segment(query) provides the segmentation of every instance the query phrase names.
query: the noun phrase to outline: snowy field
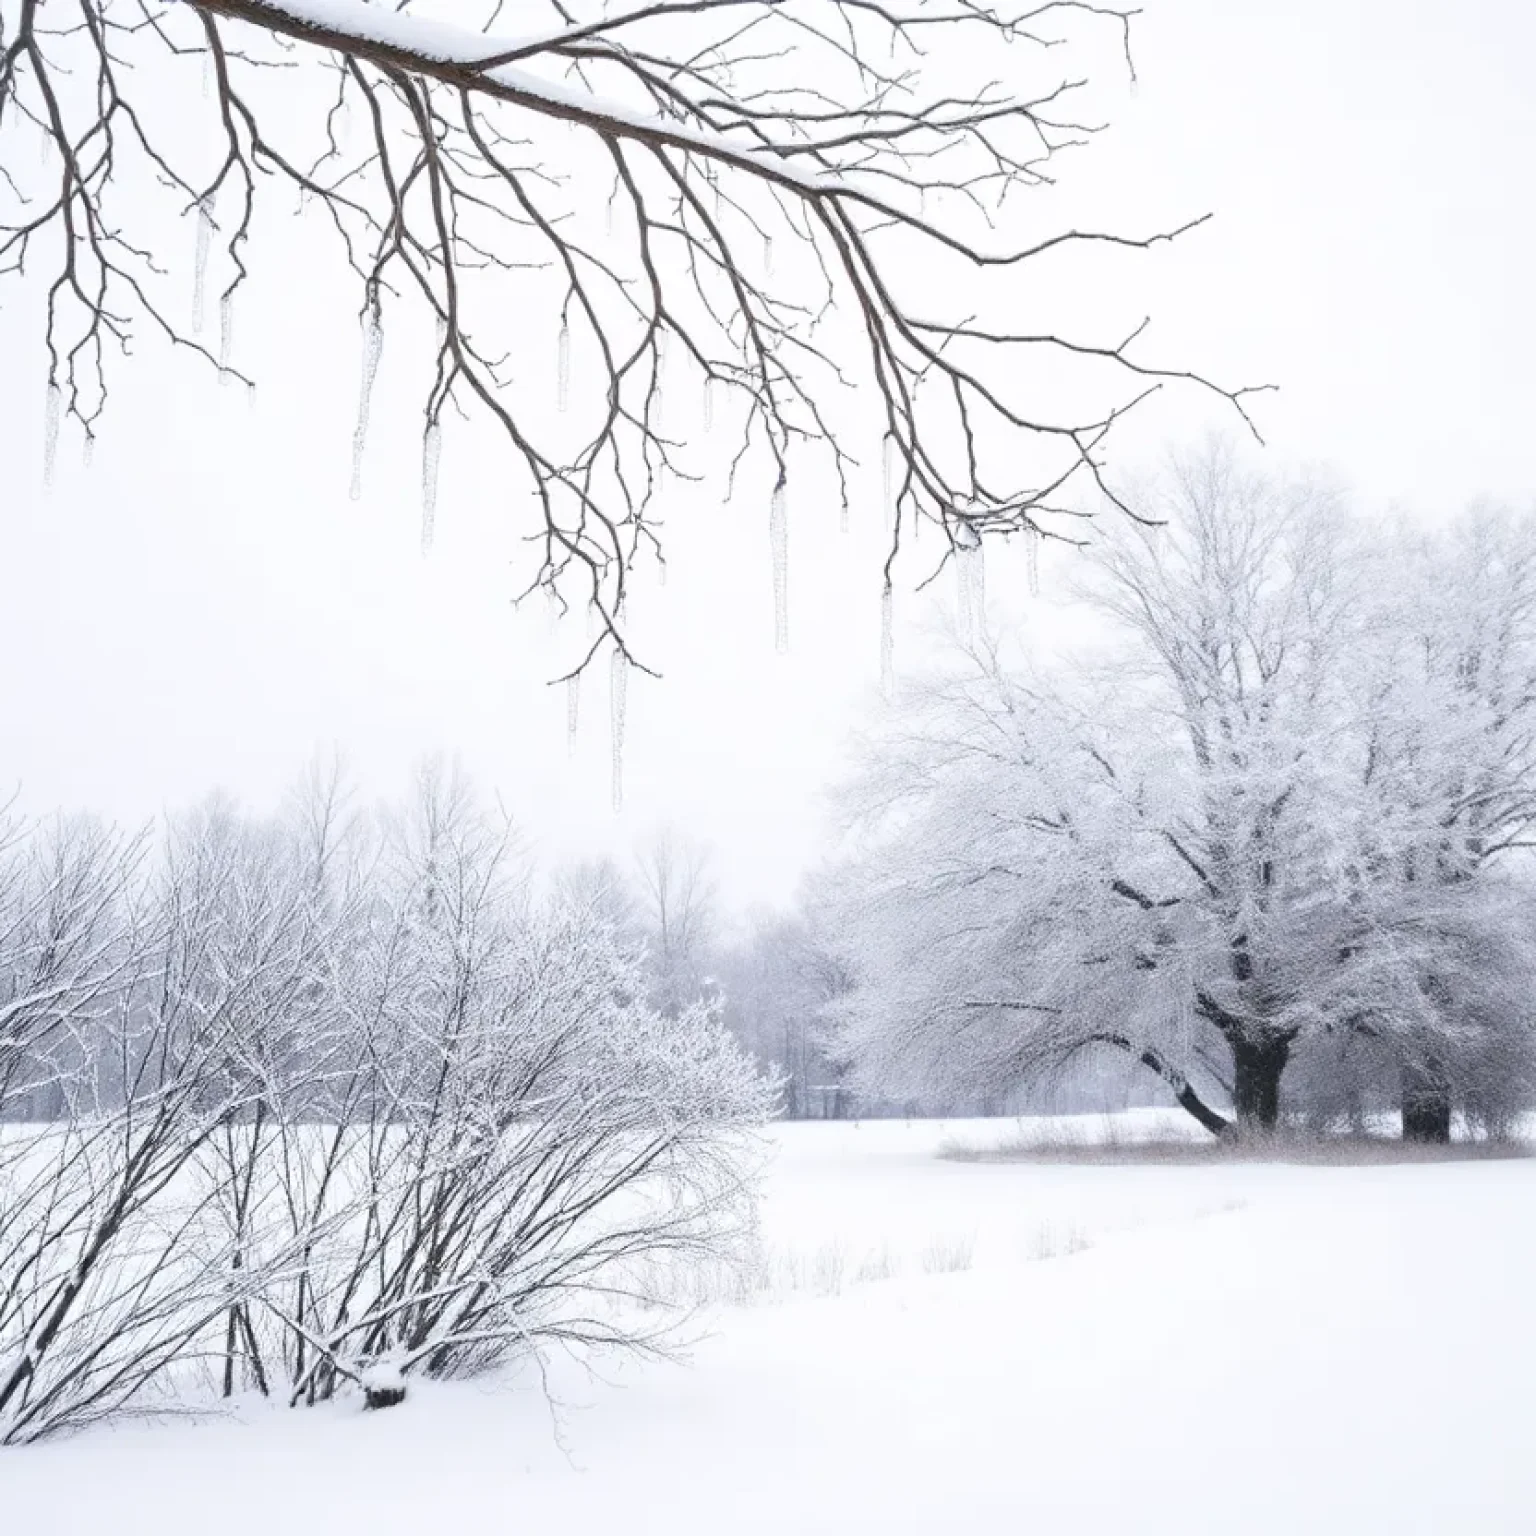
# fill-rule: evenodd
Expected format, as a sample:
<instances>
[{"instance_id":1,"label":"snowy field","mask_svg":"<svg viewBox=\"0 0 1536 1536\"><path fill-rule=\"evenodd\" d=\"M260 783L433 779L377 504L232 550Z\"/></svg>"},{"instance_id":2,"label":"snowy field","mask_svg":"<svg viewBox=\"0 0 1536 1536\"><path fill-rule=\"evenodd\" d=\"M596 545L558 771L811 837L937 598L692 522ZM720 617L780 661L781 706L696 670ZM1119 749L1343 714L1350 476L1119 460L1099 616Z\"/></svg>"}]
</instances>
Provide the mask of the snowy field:
<instances>
[{"instance_id":1,"label":"snowy field","mask_svg":"<svg viewBox=\"0 0 1536 1536\"><path fill-rule=\"evenodd\" d=\"M416 1388L404 1407L369 1416L349 1405L298 1412L248 1407L239 1422L130 1425L0 1455L3 1528L27 1536L327 1533L636 1532L870 1531L1100 1533L1531 1533L1536 1520L1536 1160L1386 1167L1072 1166L945 1160L941 1146L995 1142L1016 1133L1013 1122L806 1124L776 1128L755 1272L701 1286L712 1301L688 1363L607 1363L599 1376L563 1361L551 1372L552 1411L537 1379Z\"/></svg>"}]
</instances>

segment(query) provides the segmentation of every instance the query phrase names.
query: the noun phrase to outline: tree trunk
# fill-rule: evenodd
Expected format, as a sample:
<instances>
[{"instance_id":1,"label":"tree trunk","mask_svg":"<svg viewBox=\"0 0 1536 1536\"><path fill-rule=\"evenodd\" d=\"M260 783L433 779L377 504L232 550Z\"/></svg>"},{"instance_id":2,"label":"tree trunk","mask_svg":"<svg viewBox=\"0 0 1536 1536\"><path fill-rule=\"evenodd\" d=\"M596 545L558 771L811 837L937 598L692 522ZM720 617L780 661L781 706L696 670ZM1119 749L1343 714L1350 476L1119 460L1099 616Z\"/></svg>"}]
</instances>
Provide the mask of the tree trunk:
<instances>
[{"instance_id":1,"label":"tree trunk","mask_svg":"<svg viewBox=\"0 0 1536 1536\"><path fill-rule=\"evenodd\" d=\"M1405 1063L1402 1070L1402 1133L1404 1141L1424 1143L1448 1144L1451 1139L1452 1105L1450 1091L1439 1064L1431 1060L1422 1065Z\"/></svg>"},{"instance_id":2,"label":"tree trunk","mask_svg":"<svg viewBox=\"0 0 1536 1536\"><path fill-rule=\"evenodd\" d=\"M1239 1037L1231 1041L1234 1070L1233 1088L1235 1128L1239 1134L1250 1131L1271 1132L1276 1128L1279 1115L1281 1078L1289 1057L1290 1043L1288 1039L1273 1038L1256 1040Z\"/></svg>"}]
</instances>

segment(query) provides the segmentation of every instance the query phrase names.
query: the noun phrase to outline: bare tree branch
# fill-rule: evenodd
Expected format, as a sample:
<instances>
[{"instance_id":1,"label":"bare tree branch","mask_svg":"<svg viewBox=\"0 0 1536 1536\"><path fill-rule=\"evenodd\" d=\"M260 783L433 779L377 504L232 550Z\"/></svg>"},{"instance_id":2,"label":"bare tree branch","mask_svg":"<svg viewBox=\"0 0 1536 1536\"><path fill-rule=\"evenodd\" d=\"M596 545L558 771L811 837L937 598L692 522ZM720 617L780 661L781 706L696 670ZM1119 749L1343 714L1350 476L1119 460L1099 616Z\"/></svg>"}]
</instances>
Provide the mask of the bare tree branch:
<instances>
[{"instance_id":1,"label":"bare tree branch","mask_svg":"<svg viewBox=\"0 0 1536 1536\"><path fill-rule=\"evenodd\" d=\"M782 488L796 444L826 445L845 506L865 457L838 417L840 396L871 392L898 475L890 560L920 517L939 523L956 549L981 534L1052 534L1078 484L1117 499L1102 475L1105 437L1128 409L1167 383L1206 388L1245 415L1249 391L1141 358L1143 323L1117 342L990 327L937 301L993 270L1015 271L1091 243L1143 250L1198 227L1201 217L1143 235L1072 229L1012 244L997 234L1011 194L1051 182L1054 161L1098 131L1071 107L1087 78L1050 72L1060 43L1086 51L1106 28L1129 58L1130 9L1061 0L1006 9L968 0L892 5L866 0L657 0L610 12L555 6L551 25L512 39L354 0L11 0L0 0L0 134L42 142L42 165L8 154L0 196L0 276L46 280L50 458L59 420L73 419L91 438L106 406L111 356L128 354L143 327L234 379L233 305L249 280L246 252L283 184L334 228L360 291L364 372L356 448L360 466L384 330L396 310L425 312L437 325L435 360L423 391L423 541L430 541L443 416L448 407L489 419L538 508L536 569L528 586L593 606L599 632L575 670L611 643L630 661L621 615L636 560L661 557L658 509L668 476L686 477L689 436L663 406L689 377L735 439L730 480ZM1095 368L1101 403L1052 417L1024 404L1031 375L1054 358ZM192 323L179 319L178 276L157 260L167 216L191 218L197 230ZM203 287L218 270L219 344L201 340ZM509 290L525 323L506 327Z\"/></svg>"}]
</instances>

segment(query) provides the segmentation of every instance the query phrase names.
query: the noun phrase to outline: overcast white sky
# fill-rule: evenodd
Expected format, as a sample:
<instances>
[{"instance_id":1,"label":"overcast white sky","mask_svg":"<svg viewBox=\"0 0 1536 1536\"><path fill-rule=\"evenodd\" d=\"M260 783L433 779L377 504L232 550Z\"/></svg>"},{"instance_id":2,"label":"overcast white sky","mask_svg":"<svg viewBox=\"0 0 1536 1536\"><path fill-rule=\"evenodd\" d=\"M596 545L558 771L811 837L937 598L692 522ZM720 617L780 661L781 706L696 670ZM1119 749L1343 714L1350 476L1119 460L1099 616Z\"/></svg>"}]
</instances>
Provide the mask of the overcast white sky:
<instances>
[{"instance_id":1,"label":"overcast white sky","mask_svg":"<svg viewBox=\"0 0 1536 1536\"><path fill-rule=\"evenodd\" d=\"M843 537L832 497L803 479L791 501L792 652L774 653L766 507L699 497L671 516L669 582L641 590L635 620L665 680L630 685L624 812L610 809L606 691L590 680L574 758L567 754L564 693L544 686L581 636L551 637L542 608L514 616L508 604L520 498L500 494L487 437L448 430L433 554L419 553L415 395L391 392L389 343L362 501L347 499L357 362L354 310L305 301L302 276L271 274L239 319L235 358L263 382L254 407L195 367L154 358L120 384L90 471L67 439L51 495L42 493L43 369L35 319L17 288L0 290L0 777L21 782L30 807L89 807L134 820L221 787L264 806L320 751L340 747L370 789L394 791L424 753L447 751L502 794L547 853L620 851L666 820L714 843L725 892L736 901L785 899L817 851L820 803L851 721L872 703L879 670L879 512L861 507ZM1517 0L1148 0L1135 37L1141 88L1118 104L1113 130L1070 165L1068 190L1051 206L1140 233L1213 209L1216 221L1173 247L1085 268L1079 288L1102 294L1107 314L1155 314L1145 354L1235 381L1282 385L1256 407L1275 464L1331 463L1371 511L1401 503L1429 517L1482 491L1522 500L1534 491L1536 305L1533 299L1536 7ZM1149 412L1119 443L1129 465L1222 419L1192 401ZM1000 612L1023 601L1018 568L992 565L988 589ZM919 666L926 640L907 599L897 665Z\"/></svg>"}]
</instances>

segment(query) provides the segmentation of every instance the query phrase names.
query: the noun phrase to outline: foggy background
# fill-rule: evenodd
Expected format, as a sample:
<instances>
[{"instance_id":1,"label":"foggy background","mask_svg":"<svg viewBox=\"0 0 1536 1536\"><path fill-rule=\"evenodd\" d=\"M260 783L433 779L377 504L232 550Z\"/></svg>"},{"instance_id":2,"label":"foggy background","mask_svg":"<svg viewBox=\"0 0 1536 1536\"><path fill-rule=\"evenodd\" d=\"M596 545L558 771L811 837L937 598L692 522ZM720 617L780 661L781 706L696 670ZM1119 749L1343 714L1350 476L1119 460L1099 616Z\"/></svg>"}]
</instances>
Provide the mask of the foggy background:
<instances>
[{"instance_id":1,"label":"foggy background","mask_svg":"<svg viewBox=\"0 0 1536 1536\"><path fill-rule=\"evenodd\" d=\"M527 578L528 491L507 484L496 436L482 425L446 422L434 549L420 551L420 381L405 337L387 333L360 501L347 497L358 372L357 298L318 219L304 220L275 242L253 241L254 280L237 313L233 360L261 382L255 400L153 343L114 373L114 396L89 470L66 427L51 492L43 492L44 361L37 298L10 286L0 316L0 454L5 462L0 749L28 809L82 808L134 822L223 788L258 809L273 802L315 753L339 750L369 793L394 794L422 755L443 751L500 794L545 855L622 853L665 822L713 844L723 897L735 904L786 899L822 840L822 801L861 714L878 707L881 523L875 461L844 536L830 479L809 464L790 485L790 654L774 653L767 487L688 489L664 507L668 578L641 577L631 617L639 654L664 680L630 676L622 812L610 809L607 663L585 682L575 754L567 752L565 689L547 686L584 648L580 615L552 630L542 597L514 613L510 600ZM1153 315L1135 355L1235 384L1278 383L1253 405L1274 465L1331 464L1367 512L1442 516L1479 494L1529 494L1536 317L1529 286L1536 13L1518 3L1154 0L1134 27L1139 86L1107 91L1111 131L1061 162L1062 187L1037 195L1042 233L1074 224L1140 236L1213 210L1211 223L1154 251L1077 254L1060 263L1061 305L1078 335L1114 340ZM1238 424L1221 404L1189 390L1152 402L1118 430L1113 462L1125 470L1154 461L1167 443ZM988 598L994 624L1032 613L1045 636L1071 629L1049 609L1070 557L1047 558L1040 601L1028 598L1020 562L989 549ZM921 666L955 590L949 572L922 598L914 561L897 585L897 677ZM165 260L189 269L195 232L189 218Z\"/></svg>"}]
</instances>

